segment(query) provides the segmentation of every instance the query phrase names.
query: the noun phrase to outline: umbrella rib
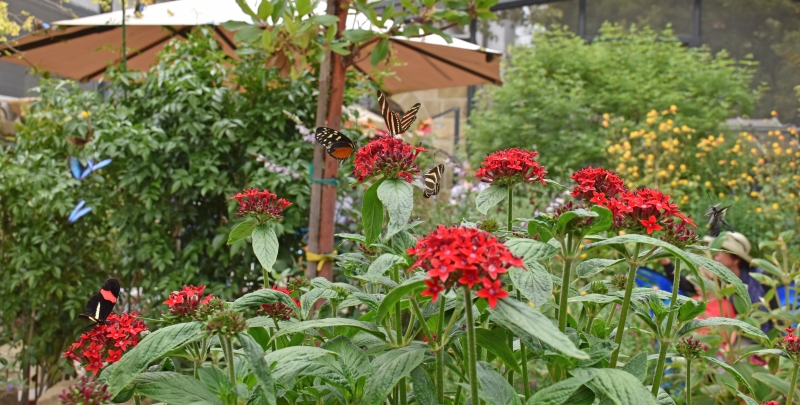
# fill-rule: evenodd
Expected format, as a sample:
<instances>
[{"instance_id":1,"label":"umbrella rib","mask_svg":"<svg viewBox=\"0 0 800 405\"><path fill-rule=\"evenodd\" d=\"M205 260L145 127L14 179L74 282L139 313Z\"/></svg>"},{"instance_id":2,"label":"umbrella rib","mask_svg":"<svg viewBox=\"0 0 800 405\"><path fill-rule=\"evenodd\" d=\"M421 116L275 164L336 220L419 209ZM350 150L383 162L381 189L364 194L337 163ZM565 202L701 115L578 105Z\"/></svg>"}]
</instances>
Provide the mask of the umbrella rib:
<instances>
[{"instance_id":1,"label":"umbrella rib","mask_svg":"<svg viewBox=\"0 0 800 405\"><path fill-rule=\"evenodd\" d=\"M192 27L188 26L176 31L171 27L166 27L172 33L164 37L159 39L138 50L132 51L126 55L129 60L163 43L173 37L177 35L185 37L185 32ZM86 75L79 80L80 82L84 82L101 73L107 69L107 66ZM115 64L120 62L122 58L118 58L115 62Z\"/></svg>"},{"instance_id":2,"label":"umbrella rib","mask_svg":"<svg viewBox=\"0 0 800 405\"><path fill-rule=\"evenodd\" d=\"M35 41L17 46L16 49L21 52L36 49L40 47L50 45L58 41L66 41L82 37L88 35L101 33L118 28L117 26L95 26L67 34L51 36ZM0 55L1 59L4 55Z\"/></svg>"},{"instance_id":3,"label":"umbrella rib","mask_svg":"<svg viewBox=\"0 0 800 405\"><path fill-rule=\"evenodd\" d=\"M236 52L237 48L235 44L231 42L229 38L225 35L219 27L220 26L215 26L214 29L215 31L224 42Z\"/></svg>"},{"instance_id":4,"label":"umbrella rib","mask_svg":"<svg viewBox=\"0 0 800 405\"><path fill-rule=\"evenodd\" d=\"M395 40L394 43L411 49L422 54L446 64L474 75L495 84L499 84L497 80L489 76L473 70L441 57L411 45L402 40Z\"/></svg>"}]
</instances>

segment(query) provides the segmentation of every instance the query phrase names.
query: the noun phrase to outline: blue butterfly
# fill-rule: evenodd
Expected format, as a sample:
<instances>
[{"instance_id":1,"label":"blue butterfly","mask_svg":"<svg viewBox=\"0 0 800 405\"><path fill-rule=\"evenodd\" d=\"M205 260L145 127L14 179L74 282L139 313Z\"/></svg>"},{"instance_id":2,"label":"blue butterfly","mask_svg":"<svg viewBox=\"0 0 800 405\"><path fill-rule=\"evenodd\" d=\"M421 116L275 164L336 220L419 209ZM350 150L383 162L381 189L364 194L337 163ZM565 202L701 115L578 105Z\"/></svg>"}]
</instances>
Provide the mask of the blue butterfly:
<instances>
[{"instance_id":1,"label":"blue butterfly","mask_svg":"<svg viewBox=\"0 0 800 405\"><path fill-rule=\"evenodd\" d=\"M94 164L93 159L87 159L87 165L83 166L78 158L74 157L70 157L69 162L70 169L72 174L75 179L82 180L86 178L90 174L95 171L99 170L105 167L111 163L112 159L106 159Z\"/></svg>"},{"instance_id":2,"label":"blue butterfly","mask_svg":"<svg viewBox=\"0 0 800 405\"><path fill-rule=\"evenodd\" d=\"M68 219L69 223L73 223L83 216L89 213L93 209L90 207L84 207L85 203L85 200L81 200L76 206L70 214Z\"/></svg>"}]
</instances>

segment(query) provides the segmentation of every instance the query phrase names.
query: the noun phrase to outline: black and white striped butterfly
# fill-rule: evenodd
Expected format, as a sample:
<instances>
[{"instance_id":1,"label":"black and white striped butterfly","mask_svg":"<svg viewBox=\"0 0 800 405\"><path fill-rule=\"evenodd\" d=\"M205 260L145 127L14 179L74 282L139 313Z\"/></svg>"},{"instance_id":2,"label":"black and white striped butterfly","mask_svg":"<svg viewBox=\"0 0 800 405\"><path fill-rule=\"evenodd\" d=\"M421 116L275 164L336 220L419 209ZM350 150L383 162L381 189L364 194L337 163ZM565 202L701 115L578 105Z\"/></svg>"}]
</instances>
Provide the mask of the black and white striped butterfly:
<instances>
[{"instance_id":1,"label":"black and white striped butterfly","mask_svg":"<svg viewBox=\"0 0 800 405\"><path fill-rule=\"evenodd\" d=\"M102 286L98 294L93 295L88 302L84 313L77 315L80 317L87 318L93 322L90 326L106 323L107 318L111 314L119 296L120 290L120 283L115 279L108 279Z\"/></svg>"},{"instance_id":2,"label":"black and white striped butterfly","mask_svg":"<svg viewBox=\"0 0 800 405\"><path fill-rule=\"evenodd\" d=\"M416 119L416 115L422 104L417 103L401 116L401 114L391 109L388 101L384 93L378 90L378 99L382 115L386 124L388 131L393 135L399 135L405 133Z\"/></svg>"},{"instance_id":3,"label":"black and white striped butterfly","mask_svg":"<svg viewBox=\"0 0 800 405\"><path fill-rule=\"evenodd\" d=\"M441 180L444 170L444 164L439 164L430 170L423 176L424 188L423 193L423 197L428 198L432 196L437 195L440 191L440 186Z\"/></svg>"}]
</instances>

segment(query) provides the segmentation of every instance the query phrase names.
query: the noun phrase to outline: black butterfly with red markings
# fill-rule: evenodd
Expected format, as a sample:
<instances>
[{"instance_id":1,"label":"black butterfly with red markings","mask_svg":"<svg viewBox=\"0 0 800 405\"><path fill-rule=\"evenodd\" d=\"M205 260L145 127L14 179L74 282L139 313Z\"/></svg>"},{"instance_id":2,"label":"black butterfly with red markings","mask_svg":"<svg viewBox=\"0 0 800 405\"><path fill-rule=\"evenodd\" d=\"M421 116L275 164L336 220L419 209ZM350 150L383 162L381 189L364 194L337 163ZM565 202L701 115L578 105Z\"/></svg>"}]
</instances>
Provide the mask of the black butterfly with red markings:
<instances>
[{"instance_id":1,"label":"black butterfly with red markings","mask_svg":"<svg viewBox=\"0 0 800 405\"><path fill-rule=\"evenodd\" d=\"M92 296L88 302L84 313L77 315L80 317L86 318L94 322L90 326L98 324L105 324L108 317L112 312L120 293L120 283L115 279L108 279L102 286L99 293Z\"/></svg>"}]
</instances>

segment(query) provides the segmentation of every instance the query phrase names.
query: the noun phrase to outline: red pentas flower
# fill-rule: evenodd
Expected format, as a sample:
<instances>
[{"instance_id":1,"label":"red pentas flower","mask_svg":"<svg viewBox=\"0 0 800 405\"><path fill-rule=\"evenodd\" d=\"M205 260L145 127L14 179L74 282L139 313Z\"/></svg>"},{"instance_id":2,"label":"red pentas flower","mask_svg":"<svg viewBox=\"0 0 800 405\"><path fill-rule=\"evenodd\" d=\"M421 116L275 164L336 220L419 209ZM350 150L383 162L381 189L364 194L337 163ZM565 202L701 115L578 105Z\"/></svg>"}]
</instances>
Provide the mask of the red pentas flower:
<instances>
[{"instance_id":1,"label":"red pentas flower","mask_svg":"<svg viewBox=\"0 0 800 405\"><path fill-rule=\"evenodd\" d=\"M236 199L239 203L238 211L235 215L239 216L254 215L260 220L282 220L282 212L292 203L282 198L278 199L276 195L267 190L259 191L258 187L244 190L244 191L230 198L231 200Z\"/></svg>"},{"instance_id":2,"label":"red pentas flower","mask_svg":"<svg viewBox=\"0 0 800 405\"><path fill-rule=\"evenodd\" d=\"M79 341L73 344L62 356L79 362L89 371L93 371L95 375L107 364L114 363L120 359L124 351L139 344L139 334L147 329L143 321L138 320L138 313L124 313L120 316L112 313L106 320L106 324L96 324L93 329L82 334Z\"/></svg>"},{"instance_id":3,"label":"red pentas flower","mask_svg":"<svg viewBox=\"0 0 800 405\"><path fill-rule=\"evenodd\" d=\"M193 316L200 305L208 303L209 301L213 299L213 295L209 295L203 298L205 286L200 286L196 287L191 285L189 286L184 286L182 290L172 292L167 300L162 303L167 304L170 308L170 314L174 315L181 318L189 317Z\"/></svg>"},{"instance_id":4,"label":"red pentas flower","mask_svg":"<svg viewBox=\"0 0 800 405\"><path fill-rule=\"evenodd\" d=\"M763 403L763 405L779 405L779 403L775 400L771 400Z\"/></svg>"},{"instance_id":5,"label":"red pentas flower","mask_svg":"<svg viewBox=\"0 0 800 405\"><path fill-rule=\"evenodd\" d=\"M356 151L354 160L355 166L353 173L358 182L362 183L374 176L382 174L386 178L401 178L411 184L414 176L420 174L420 169L415 163L416 157L422 152L427 152L427 150L404 143L401 139L390 136L380 136L373 139L367 144Z\"/></svg>"},{"instance_id":6,"label":"red pentas flower","mask_svg":"<svg viewBox=\"0 0 800 405\"><path fill-rule=\"evenodd\" d=\"M496 238L490 234L476 228L458 227L447 227L440 225L437 229L418 241L417 245L408 249L408 254L417 256L417 260L411 269L418 267L425 269L429 278L425 281L427 288L420 295L430 296L435 303L440 293L457 285L471 288L475 285L484 287L477 295L486 298L493 309L496 305L496 301L505 297L508 293L501 290L502 284L498 278L501 274L506 273L511 266L523 267L522 259L516 257Z\"/></svg>"},{"instance_id":7,"label":"red pentas flower","mask_svg":"<svg viewBox=\"0 0 800 405\"><path fill-rule=\"evenodd\" d=\"M569 177L578 183L573 190L571 196L594 202L598 205L605 206L602 202L607 202L608 198L615 197L627 190L621 178L615 173L601 167L599 168L588 167L578 170Z\"/></svg>"},{"instance_id":8,"label":"red pentas flower","mask_svg":"<svg viewBox=\"0 0 800 405\"><path fill-rule=\"evenodd\" d=\"M267 316L286 321L293 317L295 312L294 312L296 308L291 308L285 304L278 302L279 303L261 304L259 313L260 312ZM290 296L294 302L296 307L300 307L300 301L292 297L293 291L287 288L272 286L272 290L278 291Z\"/></svg>"},{"instance_id":9,"label":"red pentas flower","mask_svg":"<svg viewBox=\"0 0 800 405\"><path fill-rule=\"evenodd\" d=\"M476 174L477 178L486 183L498 184L512 186L521 182L531 182L540 181L543 185L547 185L544 177L547 172L544 167L540 165L536 159L538 155L537 151L532 151L516 148L510 148L490 154L485 158Z\"/></svg>"}]
</instances>

